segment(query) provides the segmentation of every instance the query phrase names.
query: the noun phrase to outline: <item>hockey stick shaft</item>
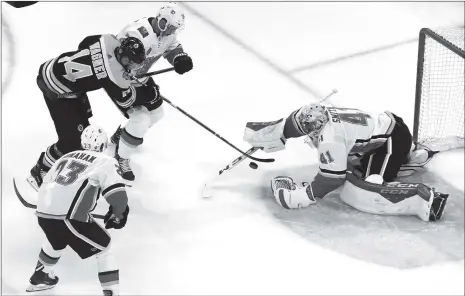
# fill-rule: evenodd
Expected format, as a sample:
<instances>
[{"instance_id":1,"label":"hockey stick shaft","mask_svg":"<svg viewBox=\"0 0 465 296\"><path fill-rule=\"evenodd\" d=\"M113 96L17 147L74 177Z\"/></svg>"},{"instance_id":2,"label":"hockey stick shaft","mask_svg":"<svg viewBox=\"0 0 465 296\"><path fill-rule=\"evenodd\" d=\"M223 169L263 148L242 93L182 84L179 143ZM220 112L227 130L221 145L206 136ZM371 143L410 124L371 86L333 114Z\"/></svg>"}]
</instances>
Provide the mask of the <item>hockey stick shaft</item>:
<instances>
[{"instance_id":1,"label":"hockey stick shaft","mask_svg":"<svg viewBox=\"0 0 465 296\"><path fill-rule=\"evenodd\" d=\"M247 156L243 155L241 155L237 158L231 162L225 167L218 172L218 175L220 175L224 173L226 171L228 171L232 169L249 156L251 155L260 149L261 148L255 147L253 147L246 151Z\"/></svg>"},{"instance_id":2,"label":"hockey stick shaft","mask_svg":"<svg viewBox=\"0 0 465 296\"><path fill-rule=\"evenodd\" d=\"M137 77L140 78L151 76L152 76L168 72L175 70L174 66L169 68L167 68L160 70L154 71L143 74L138 75Z\"/></svg>"},{"instance_id":3,"label":"hockey stick shaft","mask_svg":"<svg viewBox=\"0 0 465 296\"><path fill-rule=\"evenodd\" d=\"M247 157L258 162L273 162L276 160L272 158L268 159L257 158L247 154L225 139L220 135L201 122L178 106L174 104L169 100L163 96L160 96L162 100L163 100L169 104L174 108L195 122L211 133L215 136L246 157ZM132 79L143 85L146 85L136 77L132 75Z\"/></svg>"},{"instance_id":4,"label":"hockey stick shaft","mask_svg":"<svg viewBox=\"0 0 465 296\"><path fill-rule=\"evenodd\" d=\"M257 158L247 154L248 153L244 152L232 144L207 126L185 111L181 108L172 103L171 101L162 96L161 97L162 99L169 104L174 108L195 122L211 133L215 136L246 157L259 162L273 162L276 160L272 158L270 159L265 159Z\"/></svg>"},{"instance_id":5,"label":"hockey stick shaft","mask_svg":"<svg viewBox=\"0 0 465 296\"><path fill-rule=\"evenodd\" d=\"M21 194L17 188L15 180L13 178L13 184L16 195L21 203L26 207L29 208L33 209L37 209L37 205L32 204L26 201ZM93 218L100 219L104 219L105 216L104 215L96 214L91 214Z\"/></svg>"}]
</instances>

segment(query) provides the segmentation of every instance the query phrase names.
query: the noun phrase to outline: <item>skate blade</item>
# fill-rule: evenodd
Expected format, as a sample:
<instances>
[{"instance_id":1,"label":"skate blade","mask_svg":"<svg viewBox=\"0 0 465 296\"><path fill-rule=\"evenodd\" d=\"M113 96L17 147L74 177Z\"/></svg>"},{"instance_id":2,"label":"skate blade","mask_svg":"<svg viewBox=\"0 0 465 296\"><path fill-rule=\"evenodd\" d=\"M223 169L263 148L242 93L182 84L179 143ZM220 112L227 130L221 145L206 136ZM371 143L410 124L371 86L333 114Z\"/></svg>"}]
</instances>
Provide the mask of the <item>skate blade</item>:
<instances>
[{"instance_id":1,"label":"skate blade","mask_svg":"<svg viewBox=\"0 0 465 296\"><path fill-rule=\"evenodd\" d=\"M38 195L36 191L31 187L29 182L27 178L21 177L23 178L13 178L13 185L16 195L21 203L26 207L35 209L37 204Z\"/></svg>"},{"instance_id":2,"label":"skate blade","mask_svg":"<svg viewBox=\"0 0 465 296\"><path fill-rule=\"evenodd\" d=\"M39 188L39 187L36 181L32 176L28 176L27 179L26 179L30 186L37 192L38 192Z\"/></svg>"},{"instance_id":3,"label":"skate blade","mask_svg":"<svg viewBox=\"0 0 465 296\"><path fill-rule=\"evenodd\" d=\"M34 292L46 290L51 289L55 287L55 285L51 285L41 284L36 285L30 284L28 288L27 287L26 292Z\"/></svg>"}]
</instances>

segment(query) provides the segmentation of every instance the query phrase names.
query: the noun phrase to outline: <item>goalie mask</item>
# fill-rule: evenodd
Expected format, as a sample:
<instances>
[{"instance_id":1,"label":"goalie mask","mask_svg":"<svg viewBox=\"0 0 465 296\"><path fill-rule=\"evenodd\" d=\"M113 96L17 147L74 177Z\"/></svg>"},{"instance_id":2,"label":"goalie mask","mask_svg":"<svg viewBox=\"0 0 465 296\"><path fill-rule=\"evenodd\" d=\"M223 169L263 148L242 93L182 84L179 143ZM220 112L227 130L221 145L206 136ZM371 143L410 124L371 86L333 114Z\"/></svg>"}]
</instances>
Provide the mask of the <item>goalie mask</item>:
<instances>
[{"instance_id":1,"label":"goalie mask","mask_svg":"<svg viewBox=\"0 0 465 296\"><path fill-rule=\"evenodd\" d=\"M183 30L185 26L185 15L182 9L178 5L178 4L173 2L169 2L169 3L163 6L159 11L156 17L156 23L160 31L162 36L167 36L175 33L179 30Z\"/></svg>"},{"instance_id":2,"label":"goalie mask","mask_svg":"<svg viewBox=\"0 0 465 296\"><path fill-rule=\"evenodd\" d=\"M316 147L315 143L317 139L320 132L324 126L329 120L326 110L325 106L318 104L312 104L304 106L300 109L296 115L297 121L302 132L307 135L306 143L309 144L312 148Z\"/></svg>"}]
</instances>

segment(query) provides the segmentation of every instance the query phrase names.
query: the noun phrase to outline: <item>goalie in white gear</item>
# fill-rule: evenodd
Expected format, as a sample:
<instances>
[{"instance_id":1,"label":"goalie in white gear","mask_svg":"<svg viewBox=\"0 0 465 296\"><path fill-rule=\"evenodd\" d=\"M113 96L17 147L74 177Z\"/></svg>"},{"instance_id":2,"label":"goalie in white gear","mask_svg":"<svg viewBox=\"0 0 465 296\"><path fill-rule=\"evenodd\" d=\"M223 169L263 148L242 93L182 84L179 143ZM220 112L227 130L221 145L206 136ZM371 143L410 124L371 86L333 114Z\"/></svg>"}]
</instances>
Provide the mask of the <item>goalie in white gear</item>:
<instances>
[{"instance_id":1,"label":"goalie in white gear","mask_svg":"<svg viewBox=\"0 0 465 296\"><path fill-rule=\"evenodd\" d=\"M416 215L425 221L434 221L441 218L448 195L438 193L424 184L416 184L393 182L398 175L404 175L419 169L429 161L434 154L424 150L410 153L412 146L412 137L410 131L401 118L388 111L378 114L374 114L355 109L334 107L321 104L309 104L291 113L285 121L283 119L273 122L247 123L243 139L255 147L260 147L266 152L274 152L284 149L287 139L306 136L306 142L313 148L318 149L319 171L311 183L296 184L291 177L276 177L271 182L271 187L276 200L282 206L287 209L307 207L342 185L341 199L353 207L366 212L378 214L393 214Z\"/></svg>"},{"instance_id":2,"label":"goalie in white gear","mask_svg":"<svg viewBox=\"0 0 465 296\"><path fill-rule=\"evenodd\" d=\"M101 128L91 125L84 129L81 136L81 144L84 149L68 153L57 160L46 175L38 194L37 210L38 222L47 238L42 245L35 271L30 280L30 285L27 289L28 292L44 290L52 288L59 282L53 271L61 256L63 250L68 246L72 249L83 259L95 256L98 264L98 277L105 296L119 295L119 271L110 249L111 238L109 233L93 220L91 213L95 208L100 194L110 204L110 208L104 219L106 229L112 228L120 229L125 226L129 212L128 199L118 165L114 158L101 153L107 146L108 139L106 133Z\"/></svg>"},{"instance_id":3,"label":"goalie in white gear","mask_svg":"<svg viewBox=\"0 0 465 296\"><path fill-rule=\"evenodd\" d=\"M118 39L129 37L135 37L143 42L147 57L140 67L131 70L131 74L136 76L147 73L154 64L163 56L172 65L178 74L184 74L193 68L192 60L184 50L177 38L178 33L185 28L185 15L182 9L178 4L171 2L163 5L154 17L144 17L126 26L118 35ZM159 87L155 83L152 77L146 77L139 80L147 86L136 83L132 84L138 96L132 101L118 107L128 119L127 123L122 127L120 126L111 138L111 142L116 145L116 157L119 161L125 179L132 181L136 178L130 166L130 157L137 147L142 144L145 135L151 126L158 122L163 116L163 101L159 94Z\"/></svg>"}]
</instances>

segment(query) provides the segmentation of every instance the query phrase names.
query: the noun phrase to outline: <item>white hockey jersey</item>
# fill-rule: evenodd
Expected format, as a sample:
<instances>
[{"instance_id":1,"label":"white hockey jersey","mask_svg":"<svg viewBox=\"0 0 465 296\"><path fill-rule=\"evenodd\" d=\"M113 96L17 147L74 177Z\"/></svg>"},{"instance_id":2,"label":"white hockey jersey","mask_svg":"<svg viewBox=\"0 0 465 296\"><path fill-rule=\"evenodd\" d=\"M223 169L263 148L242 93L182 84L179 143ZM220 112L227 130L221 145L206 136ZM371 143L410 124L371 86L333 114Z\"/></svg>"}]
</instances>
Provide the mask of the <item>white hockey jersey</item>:
<instances>
[{"instance_id":1,"label":"white hockey jersey","mask_svg":"<svg viewBox=\"0 0 465 296\"><path fill-rule=\"evenodd\" d=\"M158 59L162 56L166 58L171 65L176 55L183 52L182 46L177 39L177 33L166 36L157 36L152 27L151 22L153 18L144 17L124 27L117 37L119 39L127 37L135 37L142 41L143 44L146 51L146 59L143 63L142 67L133 71L135 75L146 73Z\"/></svg>"},{"instance_id":2,"label":"white hockey jersey","mask_svg":"<svg viewBox=\"0 0 465 296\"><path fill-rule=\"evenodd\" d=\"M347 163L349 155L365 153L383 145L390 136L395 125L395 120L390 112L386 112L379 114L372 114L355 109L327 107L327 112L329 116L329 121L322 129L318 137L319 172L311 184L314 196L321 198L344 183L346 175Z\"/></svg>"},{"instance_id":3,"label":"white hockey jersey","mask_svg":"<svg viewBox=\"0 0 465 296\"><path fill-rule=\"evenodd\" d=\"M79 150L67 154L61 157L51 168L45 177L38 193L37 214L40 217L52 219L72 219L84 222L89 222L90 218L90 214L96 206L100 194L112 205L115 216L123 213L126 208L128 199L126 193L125 186L122 178L118 171L119 167L115 159L102 153L85 150Z\"/></svg>"}]
</instances>

